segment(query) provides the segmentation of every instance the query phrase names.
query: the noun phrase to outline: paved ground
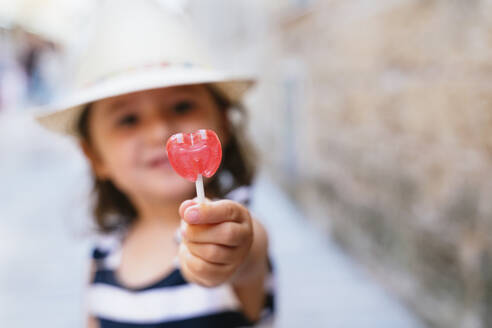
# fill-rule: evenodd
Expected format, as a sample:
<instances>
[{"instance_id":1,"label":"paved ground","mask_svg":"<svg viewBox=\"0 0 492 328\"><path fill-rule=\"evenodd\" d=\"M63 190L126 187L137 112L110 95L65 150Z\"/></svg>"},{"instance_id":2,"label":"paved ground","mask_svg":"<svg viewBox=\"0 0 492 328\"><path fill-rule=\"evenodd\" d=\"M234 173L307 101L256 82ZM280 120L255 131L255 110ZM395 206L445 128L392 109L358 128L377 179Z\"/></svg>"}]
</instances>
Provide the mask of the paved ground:
<instances>
[{"instance_id":1,"label":"paved ground","mask_svg":"<svg viewBox=\"0 0 492 328\"><path fill-rule=\"evenodd\" d=\"M272 251L278 269L279 307L278 327L322 327L353 328L366 327L389 328L411 328L424 327L421 323L371 279L358 265L349 259L326 235L322 234L305 219L279 189L266 177L262 177L258 183L256 202L254 207L263 219L270 232Z\"/></svg>"},{"instance_id":2,"label":"paved ground","mask_svg":"<svg viewBox=\"0 0 492 328\"><path fill-rule=\"evenodd\" d=\"M42 132L23 116L0 116L0 327L81 327L83 320L83 293L86 276L89 239L86 234L87 211L83 196L87 191L86 166L78 153L68 141L61 141ZM381 288L354 263L342 253L332 241L306 222L294 206L266 175L260 175L253 208L263 219L271 234L271 246L277 269L278 307L277 327L340 327L415 328L422 327L415 318Z\"/></svg>"}]
</instances>

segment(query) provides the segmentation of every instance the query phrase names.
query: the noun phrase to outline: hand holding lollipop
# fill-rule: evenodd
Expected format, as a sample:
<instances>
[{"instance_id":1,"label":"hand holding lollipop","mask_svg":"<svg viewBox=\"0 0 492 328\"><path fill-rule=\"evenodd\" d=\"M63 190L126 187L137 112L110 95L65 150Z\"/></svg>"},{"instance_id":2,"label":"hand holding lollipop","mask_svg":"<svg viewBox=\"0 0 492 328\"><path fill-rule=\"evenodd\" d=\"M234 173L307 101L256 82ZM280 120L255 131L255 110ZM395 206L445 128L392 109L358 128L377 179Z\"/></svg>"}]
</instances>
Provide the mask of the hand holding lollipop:
<instances>
[{"instance_id":1,"label":"hand holding lollipop","mask_svg":"<svg viewBox=\"0 0 492 328\"><path fill-rule=\"evenodd\" d=\"M184 223L181 228L183 241L180 245L179 255L182 273L188 281L209 287L218 285L227 281L231 282L244 276L238 268L243 267L250 274L250 265L246 265L250 249L253 242L253 230L254 224L248 210L239 203L229 200L222 200L204 203L203 176L208 177L213 176L219 167L222 155L220 143L216 134L210 130L200 130L195 133L179 133L170 137L167 143L168 158L175 171L183 177L196 183L198 202L189 199L181 204L179 211Z\"/></svg>"}]
</instances>

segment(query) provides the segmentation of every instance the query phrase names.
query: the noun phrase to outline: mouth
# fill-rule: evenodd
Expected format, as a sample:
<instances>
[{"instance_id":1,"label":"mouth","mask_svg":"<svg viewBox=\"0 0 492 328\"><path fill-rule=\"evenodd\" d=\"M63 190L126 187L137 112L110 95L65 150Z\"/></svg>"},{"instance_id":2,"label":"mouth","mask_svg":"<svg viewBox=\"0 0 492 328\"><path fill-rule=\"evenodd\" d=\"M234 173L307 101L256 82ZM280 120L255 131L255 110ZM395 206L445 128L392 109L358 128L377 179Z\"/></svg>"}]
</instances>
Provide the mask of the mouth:
<instances>
[{"instance_id":1,"label":"mouth","mask_svg":"<svg viewBox=\"0 0 492 328\"><path fill-rule=\"evenodd\" d=\"M170 167L170 164L168 159L167 156L163 155L161 155L153 158L147 162L149 167L152 168L166 168Z\"/></svg>"}]
</instances>

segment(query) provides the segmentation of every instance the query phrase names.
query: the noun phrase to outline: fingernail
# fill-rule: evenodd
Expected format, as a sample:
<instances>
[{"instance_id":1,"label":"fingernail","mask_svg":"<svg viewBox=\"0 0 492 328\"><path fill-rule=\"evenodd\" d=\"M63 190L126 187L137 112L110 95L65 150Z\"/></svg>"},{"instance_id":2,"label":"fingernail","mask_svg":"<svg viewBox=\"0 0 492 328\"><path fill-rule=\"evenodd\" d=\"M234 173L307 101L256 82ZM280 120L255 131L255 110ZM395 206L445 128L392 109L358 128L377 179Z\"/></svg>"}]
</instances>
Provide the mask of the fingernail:
<instances>
[{"instance_id":1,"label":"fingernail","mask_svg":"<svg viewBox=\"0 0 492 328\"><path fill-rule=\"evenodd\" d=\"M199 212L198 208L190 208L189 210L188 208L186 215L185 215L187 220L189 223L193 223L198 222L199 218Z\"/></svg>"}]
</instances>

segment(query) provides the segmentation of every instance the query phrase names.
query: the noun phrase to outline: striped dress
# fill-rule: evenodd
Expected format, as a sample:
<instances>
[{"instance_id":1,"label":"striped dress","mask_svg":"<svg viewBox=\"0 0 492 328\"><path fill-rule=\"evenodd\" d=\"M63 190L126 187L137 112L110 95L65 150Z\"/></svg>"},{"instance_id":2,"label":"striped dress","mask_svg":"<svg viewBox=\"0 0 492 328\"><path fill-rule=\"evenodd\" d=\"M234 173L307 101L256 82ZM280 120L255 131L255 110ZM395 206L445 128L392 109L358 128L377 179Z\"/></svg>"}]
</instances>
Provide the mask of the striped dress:
<instances>
[{"instance_id":1,"label":"striped dress","mask_svg":"<svg viewBox=\"0 0 492 328\"><path fill-rule=\"evenodd\" d=\"M241 311L241 306L230 284L225 284L212 288L207 288L186 282L181 274L177 258L171 272L158 281L141 288L129 288L119 283L115 273L121 257L121 246L122 234L115 234L100 238L93 249L92 256L96 266L96 271L88 291L89 313L97 319L101 328L129 328L133 327L166 328L217 327L225 328L255 326L267 327L271 325L273 318L273 287L271 269L270 274L265 283L266 294L263 312L259 322L253 323L246 318ZM230 193L227 198L240 202L247 205L249 201L249 187L241 187Z\"/></svg>"}]
</instances>

